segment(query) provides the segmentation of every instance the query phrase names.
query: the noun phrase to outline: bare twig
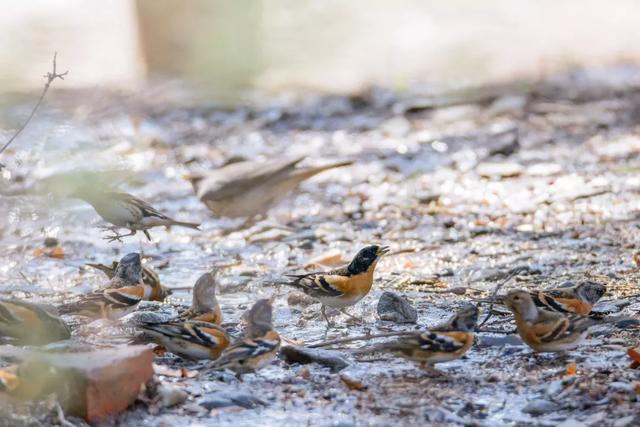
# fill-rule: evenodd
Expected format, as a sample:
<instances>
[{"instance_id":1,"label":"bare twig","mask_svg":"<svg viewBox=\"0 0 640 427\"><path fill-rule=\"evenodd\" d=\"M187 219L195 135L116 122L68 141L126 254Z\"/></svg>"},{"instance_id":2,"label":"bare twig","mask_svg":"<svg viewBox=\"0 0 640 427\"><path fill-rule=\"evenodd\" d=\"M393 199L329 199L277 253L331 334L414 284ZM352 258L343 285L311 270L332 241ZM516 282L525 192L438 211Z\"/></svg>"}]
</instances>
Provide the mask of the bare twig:
<instances>
[{"instance_id":1,"label":"bare twig","mask_svg":"<svg viewBox=\"0 0 640 427\"><path fill-rule=\"evenodd\" d=\"M488 309L488 313L480 324L476 327L476 331L485 324L489 320L493 313L493 307L495 303L497 295L499 291L505 284L519 273L528 269L526 268L528 267L522 266L517 268L516 268L501 282L497 284L491 297L491 301Z\"/></svg>"},{"instance_id":2,"label":"bare twig","mask_svg":"<svg viewBox=\"0 0 640 427\"><path fill-rule=\"evenodd\" d=\"M26 120L21 126L5 144L0 150L0 154L5 151L8 147L25 128L31 120L40 106L51 84L54 80L58 78L64 81L64 76L68 75L68 70L63 73L57 73L57 67L56 62L57 52L55 52L53 58L53 68L52 72L48 72L44 76L47 80L45 84L42 92L36 104L30 114ZM0 162L0 170L3 166Z\"/></svg>"},{"instance_id":3,"label":"bare twig","mask_svg":"<svg viewBox=\"0 0 640 427\"><path fill-rule=\"evenodd\" d=\"M395 332L391 332L376 334L371 334L360 336L343 338L339 339L330 340L307 345L304 347L311 348L316 348L329 346L337 344L341 344L346 343L357 341L365 341L380 338L402 336L411 335L417 332L415 331L397 331Z\"/></svg>"}]
</instances>

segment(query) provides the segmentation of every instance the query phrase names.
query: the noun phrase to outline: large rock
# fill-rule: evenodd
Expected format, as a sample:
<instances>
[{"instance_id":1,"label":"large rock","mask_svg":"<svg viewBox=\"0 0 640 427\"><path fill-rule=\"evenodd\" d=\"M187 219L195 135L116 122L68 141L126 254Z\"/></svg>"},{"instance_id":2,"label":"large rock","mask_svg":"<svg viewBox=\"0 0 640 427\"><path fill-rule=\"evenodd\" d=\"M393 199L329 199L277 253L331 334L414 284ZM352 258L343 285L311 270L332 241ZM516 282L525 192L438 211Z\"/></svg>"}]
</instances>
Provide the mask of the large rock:
<instances>
[{"instance_id":1,"label":"large rock","mask_svg":"<svg viewBox=\"0 0 640 427\"><path fill-rule=\"evenodd\" d=\"M0 348L0 357L10 357L22 360L17 372L21 384L13 394L16 398L27 399L38 399L55 392L59 401L66 414L83 418L90 422L94 422L122 411L135 401L140 391L141 385L150 380L153 374L152 362L155 354L147 347L141 346L116 347L86 352L69 352L49 353L26 350L5 346Z\"/></svg>"},{"instance_id":2,"label":"large rock","mask_svg":"<svg viewBox=\"0 0 640 427\"><path fill-rule=\"evenodd\" d=\"M377 311L380 319L400 323L416 323L417 319L417 311L406 298L389 291L385 291L380 298L377 307Z\"/></svg>"},{"instance_id":3,"label":"large rock","mask_svg":"<svg viewBox=\"0 0 640 427\"><path fill-rule=\"evenodd\" d=\"M288 363L298 363L302 364L317 363L321 365L329 367L334 373L341 370L348 366L348 362L342 358L339 352L328 350L302 347L287 345L280 348L280 353Z\"/></svg>"}]
</instances>

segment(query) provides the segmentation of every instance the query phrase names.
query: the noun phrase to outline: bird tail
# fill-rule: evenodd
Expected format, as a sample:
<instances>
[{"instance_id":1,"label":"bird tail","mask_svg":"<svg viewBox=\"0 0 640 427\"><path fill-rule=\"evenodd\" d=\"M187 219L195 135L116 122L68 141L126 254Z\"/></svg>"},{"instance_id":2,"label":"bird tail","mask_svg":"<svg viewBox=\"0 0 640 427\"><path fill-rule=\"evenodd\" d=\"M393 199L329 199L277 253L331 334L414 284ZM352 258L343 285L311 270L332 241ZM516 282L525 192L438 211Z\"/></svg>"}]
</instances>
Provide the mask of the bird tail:
<instances>
[{"instance_id":1,"label":"bird tail","mask_svg":"<svg viewBox=\"0 0 640 427\"><path fill-rule=\"evenodd\" d=\"M196 223L186 222L176 221L174 220L171 225L179 226L194 229L199 230L200 224Z\"/></svg>"},{"instance_id":2,"label":"bird tail","mask_svg":"<svg viewBox=\"0 0 640 427\"><path fill-rule=\"evenodd\" d=\"M298 174L305 179L309 178L315 175L330 169L352 165L354 162L350 160L346 161L337 162L321 166L304 168L294 169L293 173Z\"/></svg>"}]
</instances>

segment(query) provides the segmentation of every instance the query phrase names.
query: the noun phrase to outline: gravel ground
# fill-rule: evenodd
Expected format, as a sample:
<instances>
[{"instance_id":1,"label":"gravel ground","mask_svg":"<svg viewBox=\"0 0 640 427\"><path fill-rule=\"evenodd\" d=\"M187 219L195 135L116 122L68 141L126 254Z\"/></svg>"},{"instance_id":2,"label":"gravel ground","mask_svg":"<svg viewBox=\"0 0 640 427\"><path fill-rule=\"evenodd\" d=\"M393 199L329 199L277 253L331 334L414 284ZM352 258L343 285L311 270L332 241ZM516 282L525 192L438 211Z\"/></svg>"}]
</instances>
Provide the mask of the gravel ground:
<instances>
[{"instance_id":1,"label":"gravel ground","mask_svg":"<svg viewBox=\"0 0 640 427\"><path fill-rule=\"evenodd\" d=\"M275 295L275 327L286 340L299 343L435 325L465 302L488 297L498 283L520 268L504 287L539 289L588 278L606 284L608 291L597 311L636 316L640 308L636 283L639 273L633 259L638 238L639 151L640 69L620 68L574 72L531 85L512 85L426 97L417 91L398 96L379 88L355 97L326 96L256 104L231 109L175 106L153 91L132 95L94 92L53 92L46 106L3 158L0 206L0 284L3 294L55 304L103 284L102 274L84 267L85 262L108 262L132 251L142 251L147 263L157 269L163 284L176 290L165 306L145 305L144 310L165 310L190 302L189 288L200 274L217 264L234 262L220 271L220 301L231 328L256 298ZM156 379L166 392L183 395L187 401L170 407L143 399L106 425L280 425L433 425L630 426L639 424L639 371L629 369L628 347L638 346L639 332L599 325L583 347L563 355L535 354L507 332L514 328L509 315L495 314L477 337L477 342L465 358L438 366L445 374L434 378L409 362L384 355L356 356L348 352L360 343L332 347L349 365L338 372L319 364L300 365L279 361L240 382L232 376L207 370L207 363L186 362L170 355L158 357ZM306 156L305 165L352 158L354 166L326 172L308 181L249 230L230 231L238 222L216 218L196 199L182 174L217 167L233 157L264 158ZM79 201L34 195L32 190L43 177L76 168L95 170L117 169L124 188L180 220L203 221L202 232L182 229L152 230L152 243L140 235L112 245L102 240L95 211ZM286 272L300 271L311 258L339 256L346 261L369 242L390 245L393 252L379 263L373 291L350 312L366 319L363 326L342 315L334 317L339 326L326 334L318 308L288 289L273 284ZM376 303L384 290L405 296L418 310L417 325L401 325L377 319ZM113 326L99 322L75 328L74 339L92 342L121 343L132 330L130 317ZM7 138L31 107L23 98L4 104L0 123ZM45 237L55 237L64 251L63 259L46 256ZM52 423L46 415L33 414L32 425ZM220 400L235 403L218 408Z\"/></svg>"}]
</instances>

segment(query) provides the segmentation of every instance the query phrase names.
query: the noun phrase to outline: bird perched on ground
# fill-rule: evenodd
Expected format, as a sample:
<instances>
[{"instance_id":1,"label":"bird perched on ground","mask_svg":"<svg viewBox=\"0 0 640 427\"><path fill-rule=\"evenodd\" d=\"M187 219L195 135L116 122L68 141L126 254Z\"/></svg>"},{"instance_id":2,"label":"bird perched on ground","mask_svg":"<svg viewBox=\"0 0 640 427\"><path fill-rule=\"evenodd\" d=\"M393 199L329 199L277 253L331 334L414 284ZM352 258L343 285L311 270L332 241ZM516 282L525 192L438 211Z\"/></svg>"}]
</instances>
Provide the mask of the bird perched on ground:
<instances>
[{"instance_id":1,"label":"bird perched on ground","mask_svg":"<svg viewBox=\"0 0 640 427\"><path fill-rule=\"evenodd\" d=\"M465 306L446 322L442 324L425 331L417 331L391 342L381 344L368 349L357 350L356 353L382 350L392 352L409 359L422 364L424 368L433 370L433 364L451 361L462 357L472 346L474 339L474 331L478 318L478 308L471 304Z\"/></svg>"},{"instance_id":2,"label":"bird perched on ground","mask_svg":"<svg viewBox=\"0 0 640 427\"><path fill-rule=\"evenodd\" d=\"M217 359L223 350L228 347L230 340L225 330L218 326L222 319L221 311L215 295L215 278L213 273L205 273L197 281L194 287L192 307L181 315L181 319L175 321L159 323L147 323L139 326L139 329L169 351L182 357L192 359Z\"/></svg>"},{"instance_id":3,"label":"bird perched on ground","mask_svg":"<svg viewBox=\"0 0 640 427\"><path fill-rule=\"evenodd\" d=\"M88 263L86 265L101 271L106 274L110 280L105 288L117 288L125 286L129 286L137 284L126 278L129 276L122 268L119 269L119 261L113 261L111 266L97 263ZM149 286L152 290L149 300L163 302L168 296L172 294L171 290L161 285L159 277L156 272L147 266L142 266L142 279L143 283Z\"/></svg>"},{"instance_id":4,"label":"bird perched on ground","mask_svg":"<svg viewBox=\"0 0 640 427\"><path fill-rule=\"evenodd\" d=\"M123 237L134 235L139 231L143 231L146 237L151 240L148 229L158 226L180 226L199 230L199 224L194 223L177 221L163 214L144 201L124 192L108 191L100 189L89 189L82 187L73 193L73 197L79 198L89 203L106 222L111 223L113 227L107 227L115 234L104 238L110 241L119 240ZM116 231L119 227L129 229L130 234L120 234Z\"/></svg>"},{"instance_id":5,"label":"bird perched on ground","mask_svg":"<svg viewBox=\"0 0 640 427\"><path fill-rule=\"evenodd\" d=\"M280 346L280 335L272 328L272 309L270 299L261 299L254 304L248 315L248 323L243 335L240 339L225 350L213 366L214 369L229 369L235 372L237 376L257 370L269 364L277 354Z\"/></svg>"},{"instance_id":6,"label":"bird perched on ground","mask_svg":"<svg viewBox=\"0 0 640 427\"><path fill-rule=\"evenodd\" d=\"M574 349L582 342L587 335L589 327L600 324L621 322L620 318L613 319L597 320L573 314L564 314L537 307L530 293L523 290L515 290L509 292L503 299L504 304L513 312L515 319L518 333L524 342L537 352L556 352Z\"/></svg>"},{"instance_id":7,"label":"bird perched on ground","mask_svg":"<svg viewBox=\"0 0 640 427\"><path fill-rule=\"evenodd\" d=\"M67 324L59 317L54 313L37 304L14 300L0 300L0 336L16 338L21 344L45 344L70 338L70 330Z\"/></svg>"},{"instance_id":8,"label":"bird perched on ground","mask_svg":"<svg viewBox=\"0 0 640 427\"><path fill-rule=\"evenodd\" d=\"M606 285L587 280L575 285L565 286L553 289L540 291L530 292L535 305L541 308L566 314L572 313L584 316L589 315L594 304L601 299L606 292Z\"/></svg>"},{"instance_id":9,"label":"bird perched on ground","mask_svg":"<svg viewBox=\"0 0 640 427\"><path fill-rule=\"evenodd\" d=\"M350 165L352 161L344 161L316 167L296 167L304 158L298 158L291 160L243 161L232 163L202 175L191 175L186 177L191 183L198 198L217 216L224 217L238 218L242 217L251 218L265 213L299 185L303 181L313 176L329 169Z\"/></svg>"},{"instance_id":10,"label":"bird perched on ground","mask_svg":"<svg viewBox=\"0 0 640 427\"><path fill-rule=\"evenodd\" d=\"M111 287L97 290L81 297L79 301L62 305L58 308L61 314L71 314L94 318L105 318L114 319L125 315L133 311L141 300L149 299L155 290L142 282L142 267L139 254L130 252L119 261L119 271L123 272L123 277L118 278L134 284L115 288ZM121 283L118 279L117 283Z\"/></svg>"},{"instance_id":11,"label":"bird perched on ground","mask_svg":"<svg viewBox=\"0 0 640 427\"><path fill-rule=\"evenodd\" d=\"M208 272L199 277L195 284L193 289L192 304L190 308L180 316L184 319L209 322L220 325L223 319L221 309L216 297L216 287L215 272Z\"/></svg>"},{"instance_id":12,"label":"bird perched on ground","mask_svg":"<svg viewBox=\"0 0 640 427\"><path fill-rule=\"evenodd\" d=\"M287 275L295 280L283 283L293 287L318 300L322 305L321 312L328 325L330 324L325 312L326 306L341 309L354 305L368 294L373 284L374 272L377 263L382 256L389 252L389 248L385 246L371 245L360 250L347 266L326 272L318 272L296 275Z\"/></svg>"}]
</instances>

